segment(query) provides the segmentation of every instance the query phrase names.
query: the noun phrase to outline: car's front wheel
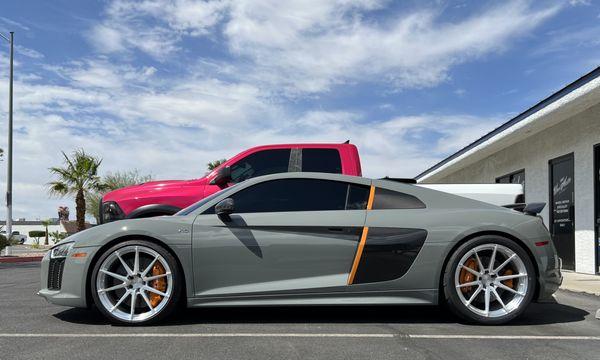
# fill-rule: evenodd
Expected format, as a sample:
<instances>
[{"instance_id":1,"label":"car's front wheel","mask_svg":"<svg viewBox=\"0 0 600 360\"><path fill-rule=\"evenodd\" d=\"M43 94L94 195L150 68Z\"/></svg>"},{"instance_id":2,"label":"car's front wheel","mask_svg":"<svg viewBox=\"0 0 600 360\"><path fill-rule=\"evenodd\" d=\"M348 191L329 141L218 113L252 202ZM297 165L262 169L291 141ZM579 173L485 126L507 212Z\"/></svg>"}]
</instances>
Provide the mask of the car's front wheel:
<instances>
[{"instance_id":1,"label":"car's front wheel","mask_svg":"<svg viewBox=\"0 0 600 360\"><path fill-rule=\"evenodd\" d=\"M91 290L95 305L103 315L113 322L124 324L145 324L156 321L169 315L176 307L181 291L181 276L175 259L168 251L161 246L145 240L134 240L120 243L110 248L101 255L94 267L91 278Z\"/></svg>"},{"instance_id":2,"label":"car's front wheel","mask_svg":"<svg viewBox=\"0 0 600 360\"><path fill-rule=\"evenodd\" d=\"M443 287L446 302L450 309L455 313L465 319L483 324L499 324L507 322L515 318L521 314L532 300L536 286L534 265L526 251L513 241L502 237L494 236L483 236L469 240L463 244L452 254L445 269Z\"/></svg>"}]
</instances>

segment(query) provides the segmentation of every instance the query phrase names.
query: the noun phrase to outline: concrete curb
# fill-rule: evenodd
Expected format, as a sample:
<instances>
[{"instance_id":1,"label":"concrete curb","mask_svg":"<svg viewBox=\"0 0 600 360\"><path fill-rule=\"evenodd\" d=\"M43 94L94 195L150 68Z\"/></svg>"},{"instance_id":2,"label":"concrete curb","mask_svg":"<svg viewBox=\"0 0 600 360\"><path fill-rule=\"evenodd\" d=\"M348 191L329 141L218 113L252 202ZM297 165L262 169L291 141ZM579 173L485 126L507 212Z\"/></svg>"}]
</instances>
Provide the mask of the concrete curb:
<instances>
[{"instance_id":1,"label":"concrete curb","mask_svg":"<svg viewBox=\"0 0 600 360\"><path fill-rule=\"evenodd\" d=\"M577 273L568 271L563 271L563 280L560 289L570 291L576 293L581 293L590 295L595 296L600 296L600 276L592 274Z\"/></svg>"},{"instance_id":2,"label":"concrete curb","mask_svg":"<svg viewBox=\"0 0 600 360\"><path fill-rule=\"evenodd\" d=\"M584 290L567 288L563 287L559 287L560 290L570 292L576 294L582 294L594 296L600 296L600 293L597 293Z\"/></svg>"},{"instance_id":3,"label":"concrete curb","mask_svg":"<svg viewBox=\"0 0 600 360\"><path fill-rule=\"evenodd\" d=\"M9 256L1 256L0 259L0 263L12 263L33 262L38 262L42 260L43 256L31 256L27 257Z\"/></svg>"}]
</instances>

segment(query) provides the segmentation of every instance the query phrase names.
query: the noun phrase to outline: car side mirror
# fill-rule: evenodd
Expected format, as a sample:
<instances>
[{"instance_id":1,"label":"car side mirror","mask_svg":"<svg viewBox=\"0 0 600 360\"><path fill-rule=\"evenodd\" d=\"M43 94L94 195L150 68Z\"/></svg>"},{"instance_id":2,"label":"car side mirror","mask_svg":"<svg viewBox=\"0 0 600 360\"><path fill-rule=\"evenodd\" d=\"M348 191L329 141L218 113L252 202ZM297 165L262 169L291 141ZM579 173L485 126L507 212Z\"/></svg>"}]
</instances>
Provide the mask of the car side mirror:
<instances>
[{"instance_id":1,"label":"car side mirror","mask_svg":"<svg viewBox=\"0 0 600 360\"><path fill-rule=\"evenodd\" d=\"M231 198L226 198L217 203L215 207L215 212L220 219L226 222L232 221L230 215L234 212L235 208L234 200Z\"/></svg>"},{"instance_id":2,"label":"car side mirror","mask_svg":"<svg viewBox=\"0 0 600 360\"><path fill-rule=\"evenodd\" d=\"M231 181L231 170L229 166L224 166L218 170L217 175L211 180L210 185L216 185L220 186L225 185Z\"/></svg>"}]
</instances>

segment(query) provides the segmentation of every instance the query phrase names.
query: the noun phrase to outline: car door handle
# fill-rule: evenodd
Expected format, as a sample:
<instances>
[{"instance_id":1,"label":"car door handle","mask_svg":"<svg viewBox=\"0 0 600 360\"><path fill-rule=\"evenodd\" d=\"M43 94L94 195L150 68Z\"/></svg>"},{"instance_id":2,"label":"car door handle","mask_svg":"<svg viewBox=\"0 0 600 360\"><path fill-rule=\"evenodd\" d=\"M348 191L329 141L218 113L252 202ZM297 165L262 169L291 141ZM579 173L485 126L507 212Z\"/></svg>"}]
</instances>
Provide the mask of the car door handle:
<instances>
[{"instance_id":1,"label":"car door handle","mask_svg":"<svg viewBox=\"0 0 600 360\"><path fill-rule=\"evenodd\" d=\"M334 232L343 232L344 230L344 228L340 227L332 227L328 228L329 231Z\"/></svg>"}]
</instances>

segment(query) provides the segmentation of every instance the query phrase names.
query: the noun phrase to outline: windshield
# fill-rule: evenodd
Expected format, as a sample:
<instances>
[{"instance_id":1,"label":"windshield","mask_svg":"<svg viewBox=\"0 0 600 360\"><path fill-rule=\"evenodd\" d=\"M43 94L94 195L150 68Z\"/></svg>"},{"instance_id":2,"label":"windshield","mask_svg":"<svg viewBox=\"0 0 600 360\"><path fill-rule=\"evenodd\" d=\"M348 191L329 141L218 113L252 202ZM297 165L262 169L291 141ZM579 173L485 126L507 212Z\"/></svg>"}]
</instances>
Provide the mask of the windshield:
<instances>
[{"instance_id":1,"label":"windshield","mask_svg":"<svg viewBox=\"0 0 600 360\"><path fill-rule=\"evenodd\" d=\"M233 189L237 186L237 184L230 187L221 190L185 208L173 215L178 216L184 216L189 214L195 210L199 208L221 195L232 190Z\"/></svg>"}]
</instances>

